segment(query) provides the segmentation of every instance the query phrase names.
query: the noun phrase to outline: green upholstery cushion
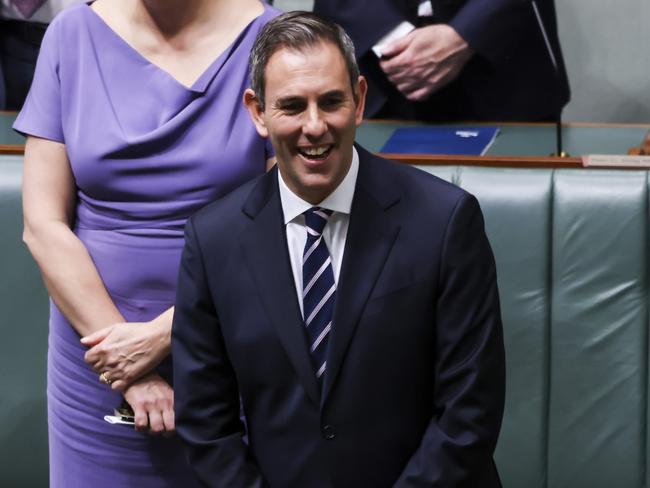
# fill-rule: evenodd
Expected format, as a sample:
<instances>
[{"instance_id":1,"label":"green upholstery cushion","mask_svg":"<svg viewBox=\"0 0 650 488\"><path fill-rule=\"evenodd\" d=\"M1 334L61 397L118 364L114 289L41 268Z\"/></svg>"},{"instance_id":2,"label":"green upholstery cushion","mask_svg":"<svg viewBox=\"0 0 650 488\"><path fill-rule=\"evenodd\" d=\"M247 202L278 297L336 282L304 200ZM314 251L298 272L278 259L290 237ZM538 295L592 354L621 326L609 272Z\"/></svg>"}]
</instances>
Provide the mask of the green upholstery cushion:
<instances>
[{"instance_id":1,"label":"green upholstery cushion","mask_svg":"<svg viewBox=\"0 0 650 488\"><path fill-rule=\"evenodd\" d=\"M506 408L496 457L504 486L517 487L541 488L545 486L545 423L548 400L548 358L547 354L549 323L550 284L549 280L551 211L552 175L551 170L508 170L496 171L486 168L464 168L460 176L460 185L477 196L485 216L486 228L498 266L497 272L504 325L504 339L507 353Z\"/></svg>"},{"instance_id":2,"label":"green upholstery cushion","mask_svg":"<svg viewBox=\"0 0 650 488\"><path fill-rule=\"evenodd\" d=\"M22 233L21 189L22 157L2 157L0 161L0 307L2 318L0 322L0 383L2 390L0 394L0 487L41 487L48 485L46 407L45 394L48 300L37 269L21 239Z\"/></svg>"},{"instance_id":3,"label":"green upholstery cushion","mask_svg":"<svg viewBox=\"0 0 650 488\"><path fill-rule=\"evenodd\" d=\"M578 488L642 486L645 467L645 414L647 355L648 246L647 189L646 173L634 171L566 171L556 171L554 185L552 243L553 247L551 315L552 319L550 356L551 360L548 463L549 486Z\"/></svg>"}]
</instances>

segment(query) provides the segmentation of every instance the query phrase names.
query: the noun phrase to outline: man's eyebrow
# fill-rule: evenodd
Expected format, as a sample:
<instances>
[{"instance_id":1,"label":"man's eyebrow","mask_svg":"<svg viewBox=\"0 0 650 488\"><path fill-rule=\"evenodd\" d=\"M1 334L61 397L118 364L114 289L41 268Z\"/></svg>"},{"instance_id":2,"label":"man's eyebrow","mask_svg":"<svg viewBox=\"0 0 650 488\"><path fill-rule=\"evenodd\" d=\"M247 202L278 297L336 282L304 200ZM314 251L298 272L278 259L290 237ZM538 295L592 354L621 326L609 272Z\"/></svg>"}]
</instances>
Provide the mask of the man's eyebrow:
<instances>
[{"instance_id":1,"label":"man's eyebrow","mask_svg":"<svg viewBox=\"0 0 650 488\"><path fill-rule=\"evenodd\" d=\"M323 94L318 97L319 99L328 98L344 98L346 93L342 90L338 89L334 89L327 92Z\"/></svg>"},{"instance_id":2,"label":"man's eyebrow","mask_svg":"<svg viewBox=\"0 0 650 488\"><path fill-rule=\"evenodd\" d=\"M276 106L283 106L295 103L301 103L305 101L304 97L298 96L294 96L290 95L285 97L281 97L276 100L274 104ZM345 98L346 95L344 90L337 89L333 89L318 96L319 100L330 98Z\"/></svg>"},{"instance_id":3,"label":"man's eyebrow","mask_svg":"<svg viewBox=\"0 0 650 488\"><path fill-rule=\"evenodd\" d=\"M295 103L300 103L304 101L304 97L294 96L285 96L287 97L282 97L277 99L274 104L274 105L279 107L282 106L289 105Z\"/></svg>"}]
</instances>

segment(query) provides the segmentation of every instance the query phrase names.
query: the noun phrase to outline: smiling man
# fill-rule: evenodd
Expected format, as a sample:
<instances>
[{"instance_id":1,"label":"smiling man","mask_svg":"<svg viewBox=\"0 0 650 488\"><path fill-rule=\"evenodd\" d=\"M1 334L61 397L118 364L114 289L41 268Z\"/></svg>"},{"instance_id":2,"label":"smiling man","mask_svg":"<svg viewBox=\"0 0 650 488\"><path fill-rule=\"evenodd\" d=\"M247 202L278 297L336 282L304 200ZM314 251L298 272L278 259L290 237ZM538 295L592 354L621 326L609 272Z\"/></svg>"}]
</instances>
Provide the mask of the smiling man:
<instances>
[{"instance_id":1,"label":"smiling man","mask_svg":"<svg viewBox=\"0 0 650 488\"><path fill-rule=\"evenodd\" d=\"M492 456L500 426L504 396L504 356L494 262L477 201L463 190L418 170L375 157L353 143L356 129L362 120L367 83L359 74L351 41L339 27L305 12L291 12L275 18L261 31L251 55L251 87L243 98L260 135L270 138L277 155L277 167L198 213L187 224L172 336L177 431L187 445L192 466L206 485L217 487L319 488L324 487L500 487ZM246 427L240 418L240 404L246 417Z\"/></svg>"}]
</instances>

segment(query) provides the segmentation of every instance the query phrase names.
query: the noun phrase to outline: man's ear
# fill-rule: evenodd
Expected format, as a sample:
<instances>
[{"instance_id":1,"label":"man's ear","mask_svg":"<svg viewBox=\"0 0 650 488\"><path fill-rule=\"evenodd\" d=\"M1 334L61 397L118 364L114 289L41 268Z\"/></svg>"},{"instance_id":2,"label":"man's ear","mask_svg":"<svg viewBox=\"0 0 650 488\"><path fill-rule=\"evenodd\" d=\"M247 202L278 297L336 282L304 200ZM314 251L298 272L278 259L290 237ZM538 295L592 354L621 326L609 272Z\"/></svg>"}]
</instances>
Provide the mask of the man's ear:
<instances>
[{"instance_id":1,"label":"man's ear","mask_svg":"<svg viewBox=\"0 0 650 488\"><path fill-rule=\"evenodd\" d=\"M243 98L243 102L254 124L259 135L264 138L268 138L268 131L264 122L264 111L258 98L253 90L249 88L244 91Z\"/></svg>"},{"instance_id":2,"label":"man's ear","mask_svg":"<svg viewBox=\"0 0 650 488\"><path fill-rule=\"evenodd\" d=\"M364 114L365 102L368 86L365 77L359 76L356 86L356 97L355 120L357 127L362 123Z\"/></svg>"}]
</instances>

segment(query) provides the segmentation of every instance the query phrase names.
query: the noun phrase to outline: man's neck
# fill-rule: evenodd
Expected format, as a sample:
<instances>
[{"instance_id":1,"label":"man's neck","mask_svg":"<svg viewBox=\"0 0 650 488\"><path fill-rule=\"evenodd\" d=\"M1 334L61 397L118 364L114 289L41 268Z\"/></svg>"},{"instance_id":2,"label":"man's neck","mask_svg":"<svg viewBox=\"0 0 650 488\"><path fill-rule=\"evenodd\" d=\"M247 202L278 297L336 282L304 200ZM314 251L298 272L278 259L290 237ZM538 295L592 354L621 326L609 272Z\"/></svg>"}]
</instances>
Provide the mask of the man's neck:
<instances>
[{"instance_id":1,"label":"man's neck","mask_svg":"<svg viewBox=\"0 0 650 488\"><path fill-rule=\"evenodd\" d=\"M356 149L353 149L353 157L347 173L343 179L336 188L321 199L312 203L290 189L280 171L278 171L278 177L280 188L280 197L286 223L291 220L311 206L323 204L327 209L342 213L349 214L353 200L360 162Z\"/></svg>"}]
</instances>

